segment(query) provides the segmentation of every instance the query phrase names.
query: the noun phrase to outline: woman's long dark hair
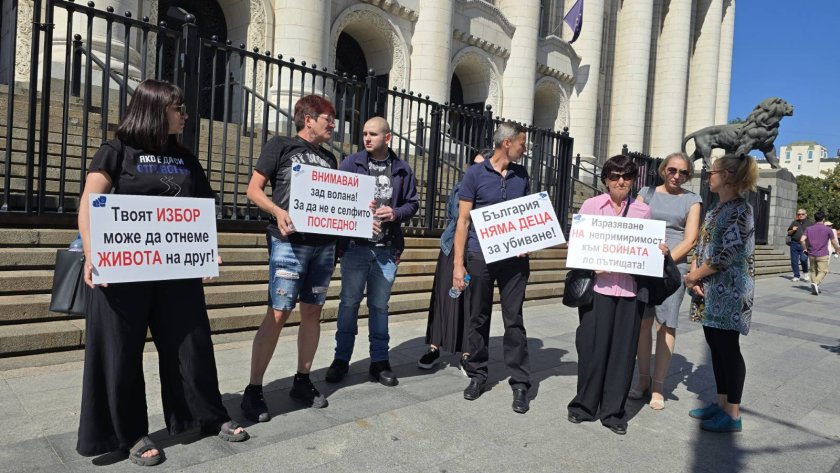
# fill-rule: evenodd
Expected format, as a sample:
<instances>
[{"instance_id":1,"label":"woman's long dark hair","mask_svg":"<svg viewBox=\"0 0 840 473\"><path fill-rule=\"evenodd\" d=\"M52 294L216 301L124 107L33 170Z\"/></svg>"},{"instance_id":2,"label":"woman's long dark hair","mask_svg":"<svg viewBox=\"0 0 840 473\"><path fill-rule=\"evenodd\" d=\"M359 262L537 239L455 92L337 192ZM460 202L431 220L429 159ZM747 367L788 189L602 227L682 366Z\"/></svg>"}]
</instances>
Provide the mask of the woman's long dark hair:
<instances>
[{"instance_id":1,"label":"woman's long dark hair","mask_svg":"<svg viewBox=\"0 0 840 473\"><path fill-rule=\"evenodd\" d=\"M169 125L166 115L167 106L181 104L184 100L183 91L178 87L167 82L148 79L141 82L135 90L125 114L118 127L116 134L117 138L130 146L150 152L161 153L167 150L173 140L170 140Z\"/></svg>"}]
</instances>

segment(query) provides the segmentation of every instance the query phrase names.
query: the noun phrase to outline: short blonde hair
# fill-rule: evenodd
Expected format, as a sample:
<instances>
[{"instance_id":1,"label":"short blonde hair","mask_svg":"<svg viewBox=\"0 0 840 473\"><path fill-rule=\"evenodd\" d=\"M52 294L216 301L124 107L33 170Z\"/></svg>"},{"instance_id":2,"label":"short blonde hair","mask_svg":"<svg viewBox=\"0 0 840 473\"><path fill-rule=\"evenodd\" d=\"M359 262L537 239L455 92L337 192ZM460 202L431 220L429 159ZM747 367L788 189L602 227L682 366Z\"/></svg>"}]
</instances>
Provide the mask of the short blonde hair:
<instances>
[{"instance_id":1,"label":"short blonde hair","mask_svg":"<svg viewBox=\"0 0 840 473\"><path fill-rule=\"evenodd\" d=\"M694 166L692 162L686 154L681 152L676 152L667 156L659 165L658 170L659 175L663 180L667 180L666 173L666 169L670 160L679 158L683 160L687 166L689 173L686 179L686 182L690 181L694 175Z\"/></svg>"},{"instance_id":2,"label":"short blonde hair","mask_svg":"<svg viewBox=\"0 0 840 473\"><path fill-rule=\"evenodd\" d=\"M758 169L757 164L751 156L744 154L727 154L717 159L713 165L713 169L718 170L728 170L729 174L725 181L733 186L738 194L742 194L748 191L755 191L758 178Z\"/></svg>"}]
</instances>

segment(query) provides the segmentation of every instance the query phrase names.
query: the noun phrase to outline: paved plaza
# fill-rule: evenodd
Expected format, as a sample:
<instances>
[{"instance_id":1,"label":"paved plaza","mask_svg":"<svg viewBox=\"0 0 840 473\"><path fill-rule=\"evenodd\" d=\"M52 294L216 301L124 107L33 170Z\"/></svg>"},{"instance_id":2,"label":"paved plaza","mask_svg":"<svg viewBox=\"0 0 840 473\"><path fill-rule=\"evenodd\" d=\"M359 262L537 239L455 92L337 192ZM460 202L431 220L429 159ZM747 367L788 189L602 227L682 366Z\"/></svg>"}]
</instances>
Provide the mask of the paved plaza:
<instances>
[{"instance_id":1,"label":"paved plaza","mask_svg":"<svg viewBox=\"0 0 840 473\"><path fill-rule=\"evenodd\" d=\"M320 410L301 408L287 396L295 366L295 328L283 334L266 377L266 397L274 418L268 423L247 426L253 438L239 445L195 433L169 438L163 431L156 356L152 349L146 354L145 366L152 436L166 452L168 459L152 471L229 472L558 472L840 472L840 273L827 277L820 296L811 296L808 285L777 276L758 280L751 334L741 340L747 367L743 409L744 432L731 435L705 433L686 413L716 395L708 353L700 326L682 319L677 338L677 347L667 382L667 409L657 413L640 401L629 401L629 434L619 437L598 423L572 424L566 420L566 404L574 395L576 380L575 334L577 313L557 303L528 306L525 312L534 382L530 412L522 416L513 412L501 354L501 317L495 313L491 344L490 390L474 402L464 401L462 391L468 382L449 356L433 372L417 369L416 360L424 351L425 318L396 316L392 322L392 364L401 380L397 387L389 388L367 381L366 330L362 327L350 376L336 386L322 381L332 357L334 324L324 324L313 379L329 397L329 407ZM0 360L0 413L3 435L0 439L0 472L141 471L122 456L81 457L74 451L83 372L80 351ZM216 353L221 390L232 417L242 420L238 403L247 380L252 332L216 337Z\"/></svg>"}]
</instances>

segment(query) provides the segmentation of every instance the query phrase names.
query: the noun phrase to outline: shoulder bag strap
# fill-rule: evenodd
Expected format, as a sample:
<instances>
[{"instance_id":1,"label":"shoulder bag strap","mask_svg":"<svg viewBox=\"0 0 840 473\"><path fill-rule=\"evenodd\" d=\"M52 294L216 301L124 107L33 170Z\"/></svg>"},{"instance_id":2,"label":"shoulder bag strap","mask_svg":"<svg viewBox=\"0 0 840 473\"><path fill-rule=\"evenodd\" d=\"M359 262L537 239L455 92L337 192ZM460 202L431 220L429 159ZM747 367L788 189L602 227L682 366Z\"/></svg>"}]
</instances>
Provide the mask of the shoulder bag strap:
<instances>
[{"instance_id":1,"label":"shoulder bag strap","mask_svg":"<svg viewBox=\"0 0 840 473\"><path fill-rule=\"evenodd\" d=\"M622 217L626 217L628 212L631 205L632 199L631 199L629 194L628 193L627 202L627 203L624 210L622 214Z\"/></svg>"}]
</instances>

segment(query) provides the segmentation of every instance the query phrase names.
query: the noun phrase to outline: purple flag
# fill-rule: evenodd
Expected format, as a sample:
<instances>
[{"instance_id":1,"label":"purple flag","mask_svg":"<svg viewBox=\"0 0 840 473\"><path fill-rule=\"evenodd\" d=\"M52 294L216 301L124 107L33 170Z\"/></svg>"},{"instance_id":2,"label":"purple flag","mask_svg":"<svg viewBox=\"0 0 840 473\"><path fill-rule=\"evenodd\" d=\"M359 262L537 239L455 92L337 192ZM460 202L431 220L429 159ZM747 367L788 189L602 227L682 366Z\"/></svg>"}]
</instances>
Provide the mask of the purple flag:
<instances>
[{"instance_id":1,"label":"purple flag","mask_svg":"<svg viewBox=\"0 0 840 473\"><path fill-rule=\"evenodd\" d=\"M564 18L564 20L574 32L573 37L569 42L570 44L577 40L581 32L584 0L578 0L572 7Z\"/></svg>"}]
</instances>

